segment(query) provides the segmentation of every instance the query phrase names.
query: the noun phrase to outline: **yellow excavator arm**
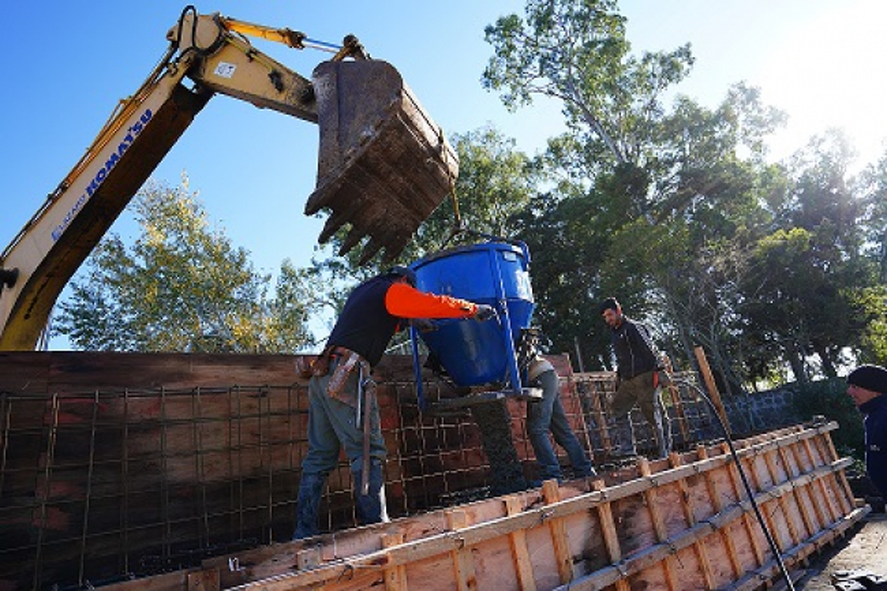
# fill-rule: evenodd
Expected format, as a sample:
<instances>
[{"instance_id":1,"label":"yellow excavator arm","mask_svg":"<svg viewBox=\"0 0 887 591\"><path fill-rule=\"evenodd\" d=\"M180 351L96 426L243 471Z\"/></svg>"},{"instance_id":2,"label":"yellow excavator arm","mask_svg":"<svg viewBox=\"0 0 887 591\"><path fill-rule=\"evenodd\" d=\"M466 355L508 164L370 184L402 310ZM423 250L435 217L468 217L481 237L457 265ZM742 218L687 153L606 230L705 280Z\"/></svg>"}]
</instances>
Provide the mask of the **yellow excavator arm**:
<instances>
[{"instance_id":1,"label":"yellow excavator arm","mask_svg":"<svg viewBox=\"0 0 887 591\"><path fill-rule=\"evenodd\" d=\"M317 186L306 202L305 213L330 212L318 241L325 242L342 226L350 227L339 254L363 242L362 264L384 250L386 260L397 256L420 225L452 190L459 169L455 153L394 68L383 61L369 59L356 37L348 36L341 47L313 41L300 32L251 24L215 14L199 15L190 5L167 35L170 44L167 53L136 93L120 103L87 151L0 256L0 350L33 350L63 287L205 104L216 94L223 94L318 124L320 137ZM297 48L313 47L335 53L331 60L318 64L310 81L250 45L247 36L269 39Z\"/></svg>"}]
</instances>

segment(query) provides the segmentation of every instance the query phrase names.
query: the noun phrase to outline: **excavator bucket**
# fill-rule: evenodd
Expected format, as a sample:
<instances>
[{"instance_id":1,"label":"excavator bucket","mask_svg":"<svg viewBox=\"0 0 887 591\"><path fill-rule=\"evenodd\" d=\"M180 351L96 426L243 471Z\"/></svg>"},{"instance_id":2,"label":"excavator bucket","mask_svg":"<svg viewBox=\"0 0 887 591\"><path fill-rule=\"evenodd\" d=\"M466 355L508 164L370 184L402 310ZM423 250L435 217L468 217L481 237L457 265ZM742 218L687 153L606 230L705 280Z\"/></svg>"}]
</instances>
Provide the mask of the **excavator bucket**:
<instances>
[{"instance_id":1,"label":"excavator bucket","mask_svg":"<svg viewBox=\"0 0 887 591\"><path fill-rule=\"evenodd\" d=\"M439 128L421 106L396 69L386 62L377 60L326 61L315 68L313 78L320 132L317 185L304 207L307 216L323 210L331 212L318 241L324 244L344 223L351 225L338 254L343 255L367 237L359 262L364 265L384 247L386 261L390 261L401 252L419 226L450 193L458 174L458 158Z\"/></svg>"}]
</instances>

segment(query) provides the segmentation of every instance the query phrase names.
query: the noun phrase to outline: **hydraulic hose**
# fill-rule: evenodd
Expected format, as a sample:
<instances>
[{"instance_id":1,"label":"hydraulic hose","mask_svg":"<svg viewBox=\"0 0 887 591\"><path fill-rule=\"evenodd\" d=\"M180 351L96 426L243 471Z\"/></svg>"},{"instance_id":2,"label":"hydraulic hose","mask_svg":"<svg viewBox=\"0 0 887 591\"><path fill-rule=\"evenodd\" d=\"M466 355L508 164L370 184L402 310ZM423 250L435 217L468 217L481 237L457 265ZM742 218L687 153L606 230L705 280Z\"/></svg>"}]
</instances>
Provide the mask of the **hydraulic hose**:
<instances>
[{"instance_id":1,"label":"hydraulic hose","mask_svg":"<svg viewBox=\"0 0 887 591\"><path fill-rule=\"evenodd\" d=\"M696 391L699 396L706 402L715 417L723 433L733 459L735 463L752 508L773 554L789 591L794 591L793 583L786 567L780 551L770 531L765 522L750 485L726 426L716 407L704 391L695 384L685 380L673 379L673 383L682 384Z\"/></svg>"}]
</instances>

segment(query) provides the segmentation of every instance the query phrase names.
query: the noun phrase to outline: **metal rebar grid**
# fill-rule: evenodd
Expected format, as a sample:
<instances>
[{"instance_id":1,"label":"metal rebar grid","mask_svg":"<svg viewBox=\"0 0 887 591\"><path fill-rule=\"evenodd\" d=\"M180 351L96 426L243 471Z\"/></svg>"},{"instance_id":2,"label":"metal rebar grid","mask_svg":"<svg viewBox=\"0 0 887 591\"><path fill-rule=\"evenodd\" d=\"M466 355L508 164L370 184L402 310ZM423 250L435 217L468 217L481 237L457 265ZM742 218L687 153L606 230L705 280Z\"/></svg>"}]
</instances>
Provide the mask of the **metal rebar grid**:
<instances>
[{"instance_id":1,"label":"metal rebar grid","mask_svg":"<svg viewBox=\"0 0 887 591\"><path fill-rule=\"evenodd\" d=\"M205 557L291 538L301 463L307 448L308 386L303 382L287 386L233 386L228 388L134 389L72 393L0 394L0 581L20 588L77 587L138 575L154 574L197 564ZM386 488L389 515L394 519L473 500L490 494L490 474L481 431L468 410L437 416L420 411L412 380L380 382L378 394L388 453ZM587 445L596 463L608 453L609 429L605 396L613 388L606 375L580 374L561 380L562 400L574 431ZM321 504L321 529L328 532L355 526L351 473L345 456L330 476ZM510 399L507 404L517 454L527 477L532 479L533 455L525 435L525 402ZM681 413L689 425L684 445L709 439L707 409L681 390ZM430 380L423 386L430 401L452 393ZM673 400L666 402L672 422L678 420Z\"/></svg>"},{"instance_id":2,"label":"metal rebar grid","mask_svg":"<svg viewBox=\"0 0 887 591\"><path fill-rule=\"evenodd\" d=\"M291 528L305 429L297 427L308 403L299 388L241 388L97 392L88 394L2 395L2 431L0 435L0 579L28 589L53 584L80 586L125 575L170 570L221 548L269 542Z\"/></svg>"}]
</instances>

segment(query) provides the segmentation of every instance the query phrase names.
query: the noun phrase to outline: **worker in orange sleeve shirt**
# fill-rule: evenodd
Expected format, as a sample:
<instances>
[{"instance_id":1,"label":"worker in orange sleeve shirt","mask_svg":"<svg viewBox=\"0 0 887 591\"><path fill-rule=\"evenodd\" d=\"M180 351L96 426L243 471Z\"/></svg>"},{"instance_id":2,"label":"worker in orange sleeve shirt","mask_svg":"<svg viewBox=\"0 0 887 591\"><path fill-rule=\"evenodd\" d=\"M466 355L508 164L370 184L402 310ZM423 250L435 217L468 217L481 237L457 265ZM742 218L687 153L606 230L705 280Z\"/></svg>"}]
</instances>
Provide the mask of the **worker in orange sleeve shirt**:
<instances>
[{"instance_id":1,"label":"worker in orange sleeve shirt","mask_svg":"<svg viewBox=\"0 0 887 591\"><path fill-rule=\"evenodd\" d=\"M416 274L410 268L398 266L359 285L352 291L329 337L326 348L314 363L309 387L308 451L303 461L296 514L295 540L316 535L319 504L328 474L336 467L341 447L345 451L354 479L354 493L358 519L361 525L388 520L385 506L383 464L386 454L374 384L370 376L371 370L379 363L393 335L407 326L411 320L435 318L471 318L482 321L497 317L493 307L456 298L416 290Z\"/></svg>"}]
</instances>

